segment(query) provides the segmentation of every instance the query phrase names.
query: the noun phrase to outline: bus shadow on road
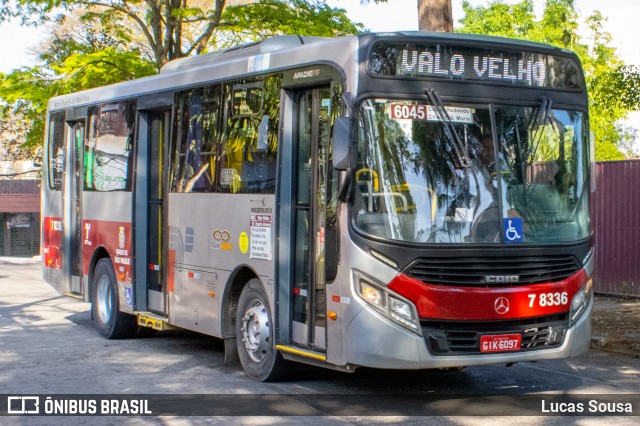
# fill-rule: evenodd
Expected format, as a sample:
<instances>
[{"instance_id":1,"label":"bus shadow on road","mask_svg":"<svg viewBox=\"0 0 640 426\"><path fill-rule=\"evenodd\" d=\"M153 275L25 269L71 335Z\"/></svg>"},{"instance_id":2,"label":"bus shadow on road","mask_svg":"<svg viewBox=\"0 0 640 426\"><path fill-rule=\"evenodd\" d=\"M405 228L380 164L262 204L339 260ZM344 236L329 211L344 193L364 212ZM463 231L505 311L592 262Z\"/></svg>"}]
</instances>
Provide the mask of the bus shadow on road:
<instances>
[{"instance_id":1,"label":"bus shadow on road","mask_svg":"<svg viewBox=\"0 0 640 426\"><path fill-rule=\"evenodd\" d=\"M290 371L282 385L294 385L334 394L369 393L425 394L491 394L515 394L566 391L584 386L585 382L566 360L518 363L508 367L504 364L467 367L463 369L399 370L388 370L360 367L352 374L304 364L290 363ZM144 346L147 352L159 357L178 353L188 355L190 363L215 370L219 373L236 376L243 371L240 365L228 365L224 363L224 344L223 340L187 330L179 329L160 332L144 329L134 337L112 342L116 345ZM86 329L98 338L102 339L91 320L89 311L67 315L69 321Z\"/></svg>"},{"instance_id":2,"label":"bus shadow on road","mask_svg":"<svg viewBox=\"0 0 640 426\"><path fill-rule=\"evenodd\" d=\"M91 316L89 310L84 312L80 312L69 315L64 318L77 325L85 326L89 327L93 327Z\"/></svg>"},{"instance_id":3,"label":"bus shadow on road","mask_svg":"<svg viewBox=\"0 0 640 426\"><path fill-rule=\"evenodd\" d=\"M420 394L451 394L517 394L535 392L548 392L565 391L584 386L584 380L576 374L558 374L549 370L542 374L537 368L531 369L532 363L523 363L508 367L501 365L471 366L463 369L449 370L432 369L422 370L386 370L360 367L353 374L349 374L310 366L294 365L288 380L298 384L318 387L327 386L327 392L346 392ZM565 360L555 361L559 369L570 369Z\"/></svg>"}]
</instances>

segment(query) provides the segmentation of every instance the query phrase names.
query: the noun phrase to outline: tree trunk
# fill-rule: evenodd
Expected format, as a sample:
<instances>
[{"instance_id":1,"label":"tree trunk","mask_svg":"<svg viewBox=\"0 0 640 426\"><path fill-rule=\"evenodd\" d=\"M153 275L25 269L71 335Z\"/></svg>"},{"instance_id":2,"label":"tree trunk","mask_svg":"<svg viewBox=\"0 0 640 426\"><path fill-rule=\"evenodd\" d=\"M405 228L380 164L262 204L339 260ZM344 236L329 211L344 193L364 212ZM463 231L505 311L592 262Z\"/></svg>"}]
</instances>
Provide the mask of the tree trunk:
<instances>
[{"instance_id":1,"label":"tree trunk","mask_svg":"<svg viewBox=\"0 0 640 426\"><path fill-rule=\"evenodd\" d=\"M426 31L453 32L453 24L451 0L418 0L418 14L419 30Z\"/></svg>"}]
</instances>

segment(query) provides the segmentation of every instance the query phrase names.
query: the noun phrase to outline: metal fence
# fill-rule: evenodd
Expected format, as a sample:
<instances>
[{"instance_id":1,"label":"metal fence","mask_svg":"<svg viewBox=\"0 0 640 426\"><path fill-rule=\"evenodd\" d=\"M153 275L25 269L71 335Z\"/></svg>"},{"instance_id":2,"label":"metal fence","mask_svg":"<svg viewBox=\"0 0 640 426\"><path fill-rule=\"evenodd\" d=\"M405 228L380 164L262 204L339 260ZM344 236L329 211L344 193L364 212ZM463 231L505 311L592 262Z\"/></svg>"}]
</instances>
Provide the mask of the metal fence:
<instances>
[{"instance_id":1,"label":"metal fence","mask_svg":"<svg viewBox=\"0 0 640 426\"><path fill-rule=\"evenodd\" d=\"M594 282L594 288L597 292L640 297L640 160L621 161L596 163L597 186L592 202L596 249L596 258Z\"/></svg>"},{"instance_id":2,"label":"metal fence","mask_svg":"<svg viewBox=\"0 0 640 426\"><path fill-rule=\"evenodd\" d=\"M39 254L40 248L40 213L28 213L14 214L0 213L0 225L2 225L2 229L0 229L0 256L31 257Z\"/></svg>"}]
</instances>

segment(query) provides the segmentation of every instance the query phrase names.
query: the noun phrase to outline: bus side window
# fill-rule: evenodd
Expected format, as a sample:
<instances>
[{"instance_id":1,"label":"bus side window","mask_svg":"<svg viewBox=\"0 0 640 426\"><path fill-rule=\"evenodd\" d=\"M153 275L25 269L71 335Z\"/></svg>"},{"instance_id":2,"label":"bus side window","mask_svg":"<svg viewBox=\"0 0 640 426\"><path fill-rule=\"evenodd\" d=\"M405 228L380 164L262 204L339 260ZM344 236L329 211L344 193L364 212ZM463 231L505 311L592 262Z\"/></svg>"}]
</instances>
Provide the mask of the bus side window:
<instances>
[{"instance_id":1,"label":"bus side window","mask_svg":"<svg viewBox=\"0 0 640 426\"><path fill-rule=\"evenodd\" d=\"M172 188L174 192L213 192L215 188L216 167L218 151L220 104L220 85L215 85L182 92L177 95L177 101L176 126L172 167Z\"/></svg>"},{"instance_id":2,"label":"bus side window","mask_svg":"<svg viewBox=\"0 0 640 426\"><path fill-rule=\"evenodd\" d=\"M49 123L48 144L49 148L48 155L49 184L50 189L61 190L63 178L65 154L64 156L65 144L65 112L55 112L50 114Z\"/></svg>"},{"instance_id":3,"label":"bus side window","mask_svg":"<svg viewBox=\"0 0 640 426\"><path fill-rule=\"evenodd\" d=\"M132 154L134 137L135 103L131 101L126 101L118 103L105 104L90 108L89 113L89 128L85 138L84 179L84 189L103 192L124 190L129 191L131 187L132 166L133 158Z\"/></svg>"},{"instance_id":4,"label":"bus side window","mask_svg":"<svg viewBox=\"0 0 640 426\"><path fill-rule=\"evenodd\" d=\"M229 108L220 160L220 183L219 188L221 192L242 193L275 193L275 183L280 107L279 103L282 80L280 75L266 77L263 81L247 83L243 81L227 86L227 104Z\"/></svg>"}]
</instances>

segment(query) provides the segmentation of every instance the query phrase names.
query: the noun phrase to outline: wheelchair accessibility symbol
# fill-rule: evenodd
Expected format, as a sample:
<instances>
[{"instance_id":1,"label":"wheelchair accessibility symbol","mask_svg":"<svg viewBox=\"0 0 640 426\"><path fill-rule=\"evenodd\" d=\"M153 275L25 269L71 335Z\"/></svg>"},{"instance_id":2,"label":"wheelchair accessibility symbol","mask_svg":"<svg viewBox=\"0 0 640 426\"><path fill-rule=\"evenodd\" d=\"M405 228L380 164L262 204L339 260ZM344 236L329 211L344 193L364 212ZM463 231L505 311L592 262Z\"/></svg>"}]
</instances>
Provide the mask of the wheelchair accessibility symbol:
<instances>
[{"instance_id":1,"label":"wheelchair accessibility symbol","mask_svg":"<svg viewBox=\"0 0 640 426\"><path fill-rule=\"evenodd\" d=\"M503 220L503 232L505 243L522 242L524 241L523 232L523 222L522 218L509 218Z\"/></svg>"},{"instance_id":2,"label":"wheelchair accessibility symbol","mask_svg":"<svg viewBox=\"0 0 640 426\"><path fill-rule=\"evenodd\" d=\"M125 296L126 304L129 306L133 306L133 299L132 288L125 288Z\"/></svg>"}]
</instances>

